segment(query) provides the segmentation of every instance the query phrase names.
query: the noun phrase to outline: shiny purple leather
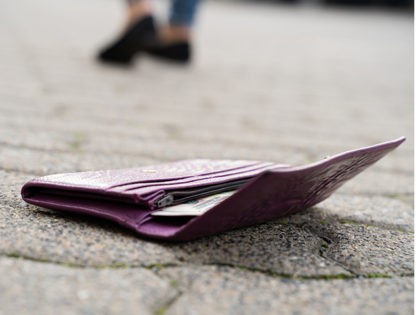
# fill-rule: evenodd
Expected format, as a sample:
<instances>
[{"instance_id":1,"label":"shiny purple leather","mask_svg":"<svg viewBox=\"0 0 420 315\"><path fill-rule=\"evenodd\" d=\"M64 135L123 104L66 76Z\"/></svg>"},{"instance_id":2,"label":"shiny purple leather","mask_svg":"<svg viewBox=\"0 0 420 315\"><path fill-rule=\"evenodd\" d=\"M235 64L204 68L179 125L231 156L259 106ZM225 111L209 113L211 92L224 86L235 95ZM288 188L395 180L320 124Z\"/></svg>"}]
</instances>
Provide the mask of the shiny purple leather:
<instances>
[{"instance_id":1,"label":"shiny purple leather","mask_svg":"<svg viewBox=\"0 0 420 315\"><path fill-rule=\"evenodd\" d=\"M345 152L305 166L295 167L267 162L218 160L189 160L131 169L97 171L51 175L34 179L25 184L22 189L22 197L28 203L56 210L85 214L108 219L134 230L143 236L152 238L181 241L193 239L272 220L306 209L326 199L345 182L358 174L404 142L405 138L400 138L395 140L356 150ZM159 217L150 215L156 208L156 201L166 193L175 190L205 187L238 180L244 179L249 180L232 195L202 215L195 217Z\"/></svg>"}]
</instances>

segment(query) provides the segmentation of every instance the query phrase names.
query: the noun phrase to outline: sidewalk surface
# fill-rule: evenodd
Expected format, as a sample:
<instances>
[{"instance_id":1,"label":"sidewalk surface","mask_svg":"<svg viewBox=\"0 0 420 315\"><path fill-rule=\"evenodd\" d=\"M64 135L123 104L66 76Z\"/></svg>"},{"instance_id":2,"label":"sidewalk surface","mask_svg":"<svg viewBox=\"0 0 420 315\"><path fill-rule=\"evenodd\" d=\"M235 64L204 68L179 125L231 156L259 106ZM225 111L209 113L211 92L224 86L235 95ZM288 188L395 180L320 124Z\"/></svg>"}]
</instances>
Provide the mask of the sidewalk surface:
<instances>
[{"instance_id":1,"label":"sidewalk surface","mask_svg":"<svg viewBox=\"0 0 420 315\"><path fill-rule=\"evenodd\" d=\"M115 35L122 18L124 4L119 1L91 0L83 1L26 0L22 1L2 1L0 13L0 250L0 314L409 314L413 313L413 18L402 13L296 7L268 4L207 1L203 7L198 28L194 64L185 68L160 62L146 57L139 59L134 68L126 70L101 66L94 61L95 51ZM403 136L409 138L400 148L344 186L328 200L300 214L269 223L191 242L178 244L145 241L132 233L111 223L73 215L64 215L25 204L20 197L20 188L25 181L39 175L87 170L132 167L194 157L269 160L296 165L315 161L329 155Z\"/></svg>"}]
</instances>

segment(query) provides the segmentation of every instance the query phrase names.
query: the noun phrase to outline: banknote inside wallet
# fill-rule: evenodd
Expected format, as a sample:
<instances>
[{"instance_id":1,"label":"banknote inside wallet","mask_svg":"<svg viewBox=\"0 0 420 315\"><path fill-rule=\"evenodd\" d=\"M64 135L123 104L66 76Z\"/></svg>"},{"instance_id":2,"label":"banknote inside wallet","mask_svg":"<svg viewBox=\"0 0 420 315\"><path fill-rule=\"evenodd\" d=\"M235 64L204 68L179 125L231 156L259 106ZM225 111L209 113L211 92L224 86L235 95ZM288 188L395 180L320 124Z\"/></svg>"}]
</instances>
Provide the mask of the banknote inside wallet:
<instances>
[{"instance_id":1,"label":"banknote inside wallet","mask_svg":"<svg viewBox=\"0 0 420 315\"><path fill-rule=\"evenodd\" d=\"M250 180L248 179L241 180L219 184L198 188L193 189L179 190L172 191L168 192L157 201L157 208L162 208L164 207L177 205L191 201L201 198L225 192L235 190L247 183Z\"/></svg>"}]
</instances>

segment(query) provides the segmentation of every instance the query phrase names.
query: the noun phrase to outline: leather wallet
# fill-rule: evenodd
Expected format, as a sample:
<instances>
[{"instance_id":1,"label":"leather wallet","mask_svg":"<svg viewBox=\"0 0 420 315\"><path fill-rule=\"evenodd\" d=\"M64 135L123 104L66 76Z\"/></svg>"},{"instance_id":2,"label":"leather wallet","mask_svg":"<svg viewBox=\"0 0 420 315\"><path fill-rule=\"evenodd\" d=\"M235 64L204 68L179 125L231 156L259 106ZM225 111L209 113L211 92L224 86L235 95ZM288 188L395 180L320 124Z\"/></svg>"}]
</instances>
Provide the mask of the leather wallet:
<instances>
[{"instance_id":1,"label":"leather wallet","mask_svg":"<svg viewBox=\"0 0 420 315\"><path fill-rule=\"evenodd\" d=\"M34 179L25 184L22 189L22 198L28 203L47 208L89 215L108 219L134 230L142 236L153 238L179 241L193 239L272 220L306 209L324 200L344 183L400 145L406 139L402 137L395 140L339 154L305 166L296 167L269 162L234 160L187 160L164 164L130 169L95 171L50 175ZM163 208L228 191L234 192L199 216L158 216L153 214Z\"/></svg>"}]
</instances>

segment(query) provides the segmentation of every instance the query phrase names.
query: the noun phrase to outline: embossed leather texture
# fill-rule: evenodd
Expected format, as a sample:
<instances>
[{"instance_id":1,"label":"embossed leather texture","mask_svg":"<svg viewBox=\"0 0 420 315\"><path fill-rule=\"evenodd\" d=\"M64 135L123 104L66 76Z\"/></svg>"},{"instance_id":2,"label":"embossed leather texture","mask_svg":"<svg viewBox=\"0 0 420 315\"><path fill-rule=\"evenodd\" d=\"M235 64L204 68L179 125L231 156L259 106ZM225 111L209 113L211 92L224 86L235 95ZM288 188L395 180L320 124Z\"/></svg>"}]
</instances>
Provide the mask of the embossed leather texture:
<instances>
[{"instance_id":1,"label":"embossed leather texture","mask_svg":"<svg viewBox=\"0 0 420 315\"><path fill-rule=\"evenodd\" d=\"M51 175L34 179L24 185L22 189L22 198L28 203L52 209L90 215L109 219L136 231L143 236L159 239L176 240L189 240L237 228L265 222L306 209L326 199L345 182L358 174L404 142L405 138L400 138L395 140L356 150L345 152L309 165L296 167L268 162L219 160L189 160L131 169L84 172ZM160 217L149 215L158 208L157 201L172 191L186 190L210 187L239 181L247 181L231 196L202 215L195 217Z\"/></svg>"}]
</instances>

